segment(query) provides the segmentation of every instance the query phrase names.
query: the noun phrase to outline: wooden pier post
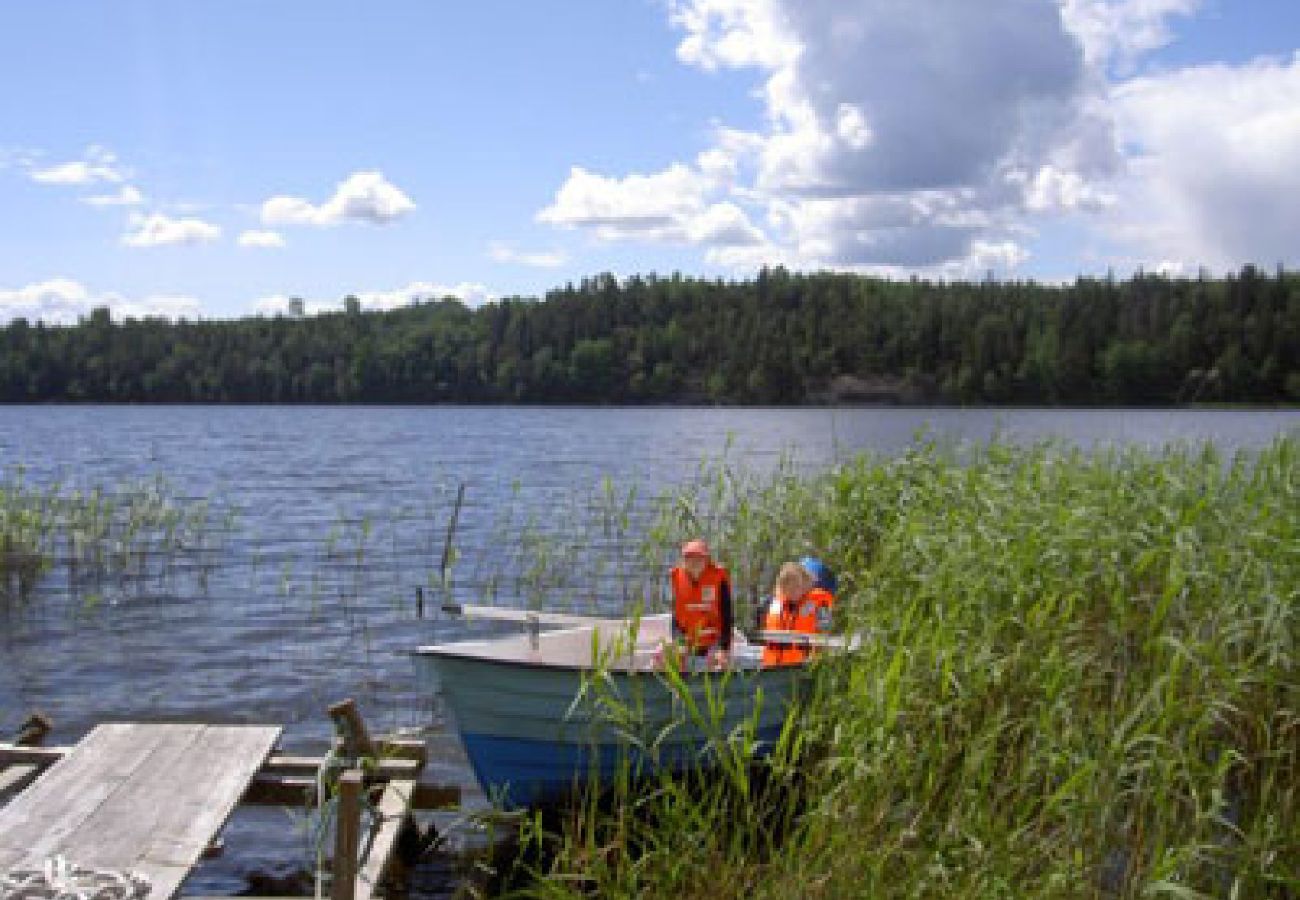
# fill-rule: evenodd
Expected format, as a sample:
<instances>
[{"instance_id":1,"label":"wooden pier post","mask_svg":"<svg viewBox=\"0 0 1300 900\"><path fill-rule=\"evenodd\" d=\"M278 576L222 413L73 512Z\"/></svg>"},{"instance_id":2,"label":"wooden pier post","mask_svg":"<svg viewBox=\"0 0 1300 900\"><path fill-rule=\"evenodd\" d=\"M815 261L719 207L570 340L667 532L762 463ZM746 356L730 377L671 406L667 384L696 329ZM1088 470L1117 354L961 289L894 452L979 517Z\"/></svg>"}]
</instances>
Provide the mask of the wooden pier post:
<instances>
[{"instance_id":1,"label":"wooden pier post","mask_svg":"<svg viewBox=\"0 0 1300 900\"><path fill-rule=\"evenodd\" d=\"M357 874L357 860L360 841L360 805L363 780L361 772L351 768L341 776L338 783L339 789L336 823L336 831L330 900L354 900Z\"/></svg>"},{"instance_id":2,"label":"wooden pier post","mask_svg":"<svg viewBox=\"0 0 1300 900\"><path fill-rule=\"evenodd\" d=\"M353 699L349 698L329 706L327 711L340 732L343 739L344 755L352 759L377 756L367 729Z\"/></svg>"},{"instance_id":3,"label":"wooden pier post","mask_svg":"<svg viewBox=\"0 0 1300 900\"><path fill-rule=\"evenodd\" d=\"M43 743L44 739L53 729L52 721L40 712L32 712L20 727L19 731L14 740L14 744L26 746L39 746Z\"/></svg>"},{"instance_id":4,"label":"wooden pier post","mask_svg":"<svg viewBox=\"0 0 1300 900\"><path fill-rule=\"evenodd\" d=\"M41 772L41 765L32 762L22 763L6 767L4 762L0 760L0 802L21 791L31 784ZM52 722L40 712L34 712L26 719L20 728L13 742L15 746L38 747L42 745L45 738L53 729Z\"/></svg>"}]
</instances>

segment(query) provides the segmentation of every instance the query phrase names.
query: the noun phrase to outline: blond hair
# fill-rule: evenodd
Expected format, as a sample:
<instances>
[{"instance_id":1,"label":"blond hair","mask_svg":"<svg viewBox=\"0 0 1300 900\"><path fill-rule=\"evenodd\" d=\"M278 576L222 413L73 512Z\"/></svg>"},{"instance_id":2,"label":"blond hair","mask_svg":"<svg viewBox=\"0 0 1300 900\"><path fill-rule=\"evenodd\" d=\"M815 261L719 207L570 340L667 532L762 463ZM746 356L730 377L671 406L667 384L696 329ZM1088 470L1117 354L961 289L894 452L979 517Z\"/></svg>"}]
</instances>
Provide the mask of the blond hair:
<instances>
[{"instance_id":1,"label":"blond hair","mask_svg":"<svg viewBox=\"0 0 1300 900\"><path fill-rule=\"evenodd\" d=\"M795 600L803 596L813 585L813 579L809 572L797 563L789 562L783 564L777 576L774 593L787 600Z\"/></svg>"}]
</instances>

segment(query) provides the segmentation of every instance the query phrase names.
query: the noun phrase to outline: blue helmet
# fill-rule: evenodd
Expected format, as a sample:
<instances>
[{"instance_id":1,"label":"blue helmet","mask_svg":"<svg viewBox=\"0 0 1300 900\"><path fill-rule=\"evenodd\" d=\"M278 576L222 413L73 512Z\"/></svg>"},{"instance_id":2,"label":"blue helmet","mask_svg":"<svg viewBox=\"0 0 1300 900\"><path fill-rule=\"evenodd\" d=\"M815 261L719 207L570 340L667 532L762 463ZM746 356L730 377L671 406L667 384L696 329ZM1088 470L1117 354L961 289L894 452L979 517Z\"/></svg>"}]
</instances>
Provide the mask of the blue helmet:
<instances>
[{"instance_id":1,"label":"blue helmet","mask_svg":"<svg viewBox=\"0 0 1300 900\"><path fill-rule=\"evenodd\" d=\"M808 556L799 560L799 564L814 578L816 587L835 593L837 588L837 581L836 577L830 568L817 557Z\"/></svg>"}]
</instances>

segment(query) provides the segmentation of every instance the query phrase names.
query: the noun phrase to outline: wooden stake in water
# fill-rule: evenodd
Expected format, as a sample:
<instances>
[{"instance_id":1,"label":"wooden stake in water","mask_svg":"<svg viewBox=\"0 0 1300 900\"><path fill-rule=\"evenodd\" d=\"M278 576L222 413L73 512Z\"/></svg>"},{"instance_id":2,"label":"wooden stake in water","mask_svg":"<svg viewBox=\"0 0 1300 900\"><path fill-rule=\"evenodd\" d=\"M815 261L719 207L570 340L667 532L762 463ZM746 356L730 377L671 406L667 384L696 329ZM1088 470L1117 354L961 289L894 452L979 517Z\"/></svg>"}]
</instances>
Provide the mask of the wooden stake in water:
<instances>
[{"instance_id":1,"label":"wooden stake in water","mask_svg":"<svg viewBox=\"0 0 1300 900\"><path fill-rule=\"evenodd\" d=\"M448 524L440 565L440 582L443 592L446 593L448 584L448 569L450 562L452 543L465 493L465 483L461 482L458 487L458 492L452 515ZM417 618L422 619L424 615L424 594L422 585L416 587L416 606Z\"/></svg>"},{"instance_id":2,"label":"wooden stake in water","mask_svg":"<svg viewBox=\"0 0 1300 900\"><path fill-rule=\"evenodd\" d=\"M440 579L445 591L447 584L447 573L450 560L453 537L457 526L459 514L462 506L466 487L465 482L460 482L456 501L446 534L440 567Z\"/></svg>"},{"instance_id":3,"label":"wooden stake in water","mask_svg":"<svg viewBox=\"0 0 1300 900\"><path fill-rule=\"evenodd\" d=\"M354 768L343 773L339 780L335 848L332 873L331 900L353 900L355 894L357 867L357 858L360 842L360 798L363 782L362 773Z\"/></svg>"}]
</instances>

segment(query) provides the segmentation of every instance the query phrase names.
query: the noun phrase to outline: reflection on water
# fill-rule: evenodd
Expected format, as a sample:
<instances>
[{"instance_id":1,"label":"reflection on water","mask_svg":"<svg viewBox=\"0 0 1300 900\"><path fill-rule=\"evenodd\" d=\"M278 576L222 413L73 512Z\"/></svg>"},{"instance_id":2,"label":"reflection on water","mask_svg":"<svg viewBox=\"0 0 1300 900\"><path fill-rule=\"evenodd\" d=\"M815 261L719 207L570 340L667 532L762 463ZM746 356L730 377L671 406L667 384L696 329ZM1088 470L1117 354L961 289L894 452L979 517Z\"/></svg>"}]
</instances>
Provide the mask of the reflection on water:
<instances>
[{"instance_id":1,"label":"reflection on water","mask_svg":"<svg viewBox=\"0 0 1300 900\"><path fill-rule=\"evenodd\" d=\"M526 546L530 535L561 531L587 516L605 478L620 498L634 484L641 498L692 478L701 460L726 454L741 465L766 469L788 452L800 468L817 469L858 450L895 453L923 434L946 442L1061 439L1085 445L1214 440L1226 447L1254 447L1300 425L1300 413L1291 411L604 408L0 407L0 469L22 468L31 483L108 488L161 476L183 499L207 498L236 514L216 560L201 566L176 565L164 578L111 580L89 592L50 578L30 604L0 611L0 731L7 732L31 709L44 709L59 726L55 739L71 743L98 721L118 719L285 723L289 750L320 750L329 736L324 706L344 696L355 696L376 731L428 724L430 712L417 694L406 654L414 645L457 635L459 624L415 617L414 589L425 587L432 608L447 526L459 484L467 487L455 537L454 594L456 601L520 603L562 575L567 587L555 602L617 607L623 595L659 578L630 552L639 523L634 513L627 532L597 546L542 547L556 571L535 571L538 551ZM236 864L273 868L302 857L302 839L282 813L240 812L230 828L227 859L206 866L187 888L192 893L223 893L242 887ZM431 765L431 777L468 784L471 778L445 736Z\"/></svg>"}]
</instances>

